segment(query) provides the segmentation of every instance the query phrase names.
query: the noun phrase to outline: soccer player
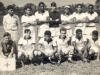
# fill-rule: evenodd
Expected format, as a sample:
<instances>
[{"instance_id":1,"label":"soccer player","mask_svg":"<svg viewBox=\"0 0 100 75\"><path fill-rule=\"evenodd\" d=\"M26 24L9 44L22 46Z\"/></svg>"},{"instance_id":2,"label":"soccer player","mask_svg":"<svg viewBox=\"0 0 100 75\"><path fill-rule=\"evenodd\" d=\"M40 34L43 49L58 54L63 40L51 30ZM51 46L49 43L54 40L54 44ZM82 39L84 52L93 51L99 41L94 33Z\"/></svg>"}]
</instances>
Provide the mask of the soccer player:
<instances>
[{"instance_id":1,"label":"soccer player","mask_svg":"<svg viewBox=\"0 0 100 75\"><path fill-rule=\"evenodd\" d=\"M1 43L0 54L1 58L8 59L6 58L11 58L15 57L15 53L14 53L17 48L15 42L11 40L11 35L7 32L5 32L3 36L4 38L5 39L1 41Z\"/></svg>"},{"instance_id":2,"label":"soccer player","mask_svg":"<svg viewBox=\"0 0 100 75\"><path fill-rule=\"evenodd\" d=\"M30 29L31 31L31 37L33 37L34 39L35 35L35 27L37 24L36 18L34 14L33 16L31 12L32 10L31 6L26 5L24 8L25 13L21 18L21 22L23 26L23 37L25 35L24 32L25 29Z\"/></svg>"},{"instance_id":3,"label":"soccer player","mask_svg":"<svg viewBox=\"0 0 100 75\"><path fill-rule=\"evenodd\" d=\"M75 54L76 54L80 57L83 62L86 62L87 61L86 58L88 46L87 45L87 39L85 35L82 35L82 30L81 29L77 29L76 31L76 35L72 37L72 46L73 44Z\"/></svg>"},{"instance_id":4,"label":"soccer player","mask_svg":"<svg viewBox=\"0 0 100 75\"><path fill-rule=\"evenodd\" d=\"M77 29L81 29L83 34L84 34L85 26L86 21L87 23L86 15L87 14L82 11L83 6L81 5L83 4L77 4L76 8L77 10L77 11L73 13L74 22L75 26L74 33L75 34Z\"/></svg>"},{"instance_id":5,"label":"soccer player","mask_svg":"<svg viewBox=\"0 0 100 75\"><path fill-rule=\"evenodd\" d=\"M95 30L92 32L92 36L89 36L88 38L89 42L88 49L89 51L88 60L89 58L88 62L90 62L91 58L91 56L93 56L97 57L97 61L99 61L100 59L100 39L99 34L97 30Z\"/></svg>"},{"instance_id":6,"label":"soccer player","mask_svg":"<svg viewBox=\"0 0 100 75\"><path fill-rule=\"evenodd\" d=\"M57 9L57 6L55 2L52 2L51 4L51 8L52 8L50 12L49 13L50 21L49 25L50 29L52 38L53 37L60 35L60 30L59 25L61 22L61 17L60 13Z\"/></svg>"},{"instance_id":7,"label":"soccer player","mask_svg":"<svg viewBox=\"0 0 100 75\"><path fill-rule=\"evenodd\" d=\"M23 55L24 53L25 57L26 57L30 59L31 62L33 57L33 52L35 49L35 38L31 37L31 31L29 29L25 29L24 32L25 35L21 38L20 39L18 43L18 56L19 60L22 54Z\"/></svg>"},{"instance_id":8,"label":"soccer player","mask_svg":"<svg viewBox=\"0 0 100 75\"><path fill-rule=\"evenodd\" d=\"M71 9L70 6L65 6L64 9L64 14L61 14L62 27L66 28L66 32L67 36L71 37L72 35L72 31L71 24L73 24L73 17L71 13Z\"/></svg>"},{"instance_id":9,"label":"soccer player","mask_svg":"<svg viewBox=\"0 0 100 75\"><path fill-rule=\"evenodd\" d=\"M45 37L44 36L44 32L47 30L49 30L49 12L45 10L45 6L46 7L44 2L41 2L38 4L39 8L38 10L35 14L36 18L38 22L37 24L39 25L38 34L39 38Z\"/></svg>"},{"instance_id":10,"label":"soccer player","mask_svg":"<svg viewBox=\"0 0 100 75\"><path fill-rule=\"evenodd\" d=\"M16 42L19 40L17 40L18 38L17 37L18 33L18 29L19 21L19 17L18 16L14 14L14 10L13 6L9 5L8 7L7 5L8 14L3 17L3 23L4 29L5 31L10 33L11 35L12 40Z\"/></svg>"},{"instance_id":11,"label":"soccer player","mask_svg":"<svg viewBox=\"0 0 100 75\"><path fill-rule=\"evenodd\" d=\"M51 37L51 33L49 30L45 31L44 36L44 37L39 40L39 42L38 51L34 51L34 55L37 56L45 55L45 56L49 58L47 59L49 59L51 63L53 63L51 59L54 58L54 53L55 55L56 50L54 50L53 45L53 41ZM43 60L41 62L43 65ZM43 58L42 57L42 59L43 59Z\"/></svg>"},{"instance_id":12,"label":"soccer player","mask_svg":"<svg viewBox=\"0 0 100 75\"><path fill-rule=\"evenodd\" d=\"M94 7L91 3L88 7L88 12L86 13L87 17L88 20L86 25L85 34L90 35L91 35L92 31L97 29L96 28L95 26L98 21L98 16L97 12L94 11Z\"/></svg>"},{"instance_id":13,"label":"soccer player","mask_svg":"<svg viewBox=\"0 0 100 75\"><path fill-rule=\"evenodd\" d=\"M68 61L72 63L73 63L72 57L73 55L74 47L69 44L70 39L67 35L66 37L66 29L65 28L61 28L60 31L60 35L54 38L53 43L54 49L57 50L57 54L56 54L58 57L58 64L57 62L58 66L59 66L61 62L61 58L62 60L61 56L64 55L62 56L67 55L68 55Z\"/></svg>"}]
</instances>

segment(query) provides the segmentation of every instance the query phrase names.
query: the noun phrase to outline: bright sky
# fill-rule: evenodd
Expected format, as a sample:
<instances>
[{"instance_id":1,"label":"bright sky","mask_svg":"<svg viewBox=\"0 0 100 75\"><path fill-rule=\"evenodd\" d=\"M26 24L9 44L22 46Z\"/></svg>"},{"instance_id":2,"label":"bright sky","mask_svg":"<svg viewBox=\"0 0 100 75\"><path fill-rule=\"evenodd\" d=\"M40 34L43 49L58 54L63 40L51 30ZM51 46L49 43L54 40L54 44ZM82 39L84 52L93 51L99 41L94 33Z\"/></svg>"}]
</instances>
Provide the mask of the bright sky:
<instances>
[{"instance_id":1,"label":"bright sky","mask_svg":"<svg viewBox=\"0 0 100 75\"><path fill-rule=\"evenodd\" d=\"M48 6L46 7L50 7L50 3L52 2L56 2L58 6L62 6L68 4L82 3L86 3L84 4L89 3L95 4L95 1L97 0L0 0L0 2L3 2L4 3L4 7L5 6L12 4L15 4L20 7L25 5L27 3L32 3L36 5L38 5L39 2L42 1Z\"/></svg>"}]
</instances>

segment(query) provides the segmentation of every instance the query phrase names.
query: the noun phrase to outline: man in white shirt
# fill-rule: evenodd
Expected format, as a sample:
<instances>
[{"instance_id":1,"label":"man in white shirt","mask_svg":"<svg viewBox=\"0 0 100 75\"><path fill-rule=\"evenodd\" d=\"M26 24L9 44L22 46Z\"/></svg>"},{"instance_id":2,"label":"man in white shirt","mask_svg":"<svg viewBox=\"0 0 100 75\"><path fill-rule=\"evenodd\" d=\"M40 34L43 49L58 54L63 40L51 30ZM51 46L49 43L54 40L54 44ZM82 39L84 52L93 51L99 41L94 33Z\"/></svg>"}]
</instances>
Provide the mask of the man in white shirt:
<instances>
[{"instance_id":1,"label":"man in white shirt","mask_svg":"<svg viewBox=\"0 0 100 75\"><path fill-rule=\"evenodd\" d=\"M48 60L49 59L51 63L53 63L51 59L54 58L54 53L55 55L56 50L54 50L53 45L53 41L51 37L51 33L49 30L45 31L44 36L44 37L39 40L39 43L38 50L34 51L34 55L37 56L45 55L47 58L48 56ZM43 59L42 57L41 64L43 64Z\"/></svg>"},{"instance_id":2,"label":"man in white shirt","mask_svg":"<svg viewBox=\"0 0 100 75\"><path fill-rule=\"evenodd\" d=\"M76 31L76 35L72 37L72 44L74 48L74 52L80 57L83 62L87 61L86 58L88 46L87 48L87 40L86 36L82 35L82 30L81 29L77 29ZM77 57L76 56L76 58L77 58Z\"/></svg>"},{"instance_id":3,"label":"man in white shirt","mask_svg":"<svg viewBox=\"0 0 100 75\"><path fill-rule=\"evenodd\" d=\"M30 34L31 36L31 31L29 29L25 29L24 32L25 35L21 38L20 39L18 43L18 57L20 60L21 55L26 55L24 56L30 59L31 62L33 57L33 52L35 49L35 38L31 37Z\"/></svg>"},{"instance_id":4,"label":"man in white shirt","mask_svg":"<svg viewBox=\"0 0 100 75\"><path fill-rule=\"evenodd\" d=\"M95 30L96 30L96 24L98 21L98 16L97 12L94 11L94 7L91 3L88 7L88 12L86 12L87 18L87 20L85 32L86 35L91 35L92 31Z\"/></svg>"},{"instance_id":5,"label":"man in white shirt","mask_svg":"<svg viewBox=\"0 0 100 75\"><path fill-rule=\"evenodd\" d=\"M60 35L54 38L53 43L54 48L57 52L58 60L58 64L57 62L58 66L59 66L61 62L61 58L62 60L61 56L64 55L62 56L68 55L68 61L72 63L73 62L72 59L73 54L74 50L74 47L69 44L70 39L67 35L66 37L66 29L65 28L61 28L60 31Z\"/></svg>"},{"instance_id":6,"label":"man in white shirt","mask_svg":"<svg viewBox=\"0 0 100 75\"><path fill-rule=\"evenodd\" d=\"M8 12L8 14L3 17L3 23L4 29L5 31L10 33L11 35L12 40L17 42L18 40L17 35L18 37L18 29L19 21L19 17L18 16L14 14L14 10L13 6L9 5L7 8Z\"/></svg>"},{"instance_id":7,"label":"man in white shirt","mask_svg":"<svg viewBox=\"0 0 100 75\"><path fill-rule=\"evenodd\" d=\"M66 36L67 36L71 37L72 35L72 30L71 26L73 23L73 15L71 14L71 10L70 6L65 6L64 9L64 14L61 14L61 18L62 24L61 22L62 26L62 27L66 28L67 34L66 32Z\"/></svg>"},{"instance_id":8,"label":"man in white shirt","mask_svg":"<svg viewBox=\"0 0 100 75\"><path fill-rule=\"evenodd\" d=\"M92 56L93 56L97 57L97 61L99 61L100 59L100 39L99 34L97 30L95 30L92 32L92 36L90 36L88 37L89 43L88 47L89 53L88 58L90 63L91 57Z\"/></svg>"},{"instance_id":9,"label":"man in white shirt","mask_svg":"<svg viewBox=\"0 0 100 75\"><path fill-rule=\"evenodd\" d=\"M44 3L45 2L40 2L38 6L39 6L39 11L36 12L35 15L38 22L36 23L39 25L38 34L39 38L45 37L44 36L44 32L47 30L49 30L49 23L48 25L49 21L49 12L45 10L45 6L46 7Z\"/></svg>"},{"instance_id":10,"label":"man in white shirt","mask_svg":"<svg viewBox=\"0 0 100 75\"><path fill-rule=\"evenodd\" d=\"M77 4L76 8L77 6L77 11L73 13L74 23L75 27L74 32L74 34L76 34L76 30L79 29L81 29L83 34L84 34L85 27L86 19L86 15L82 10L82 6L83 8L82 4Z\"/></svg>"},{"instance_id":11,"label":"man in white shirt","mask_svg":"<svg viewBox=\"0 0 100 75\"><path fill-rule=\"evenodd\" d=\"M35 33L35 27L37 24L36 18L34 14L33 16L31 12L32 10L31 6L28 6L28 5L24 7L25 14L21 17L21 22L23 26L23 37L25 35L24 32L25 29L30 29L31 31L31 35L34 39L35 35L36 31Z\"/></svg>"}]
</instances>

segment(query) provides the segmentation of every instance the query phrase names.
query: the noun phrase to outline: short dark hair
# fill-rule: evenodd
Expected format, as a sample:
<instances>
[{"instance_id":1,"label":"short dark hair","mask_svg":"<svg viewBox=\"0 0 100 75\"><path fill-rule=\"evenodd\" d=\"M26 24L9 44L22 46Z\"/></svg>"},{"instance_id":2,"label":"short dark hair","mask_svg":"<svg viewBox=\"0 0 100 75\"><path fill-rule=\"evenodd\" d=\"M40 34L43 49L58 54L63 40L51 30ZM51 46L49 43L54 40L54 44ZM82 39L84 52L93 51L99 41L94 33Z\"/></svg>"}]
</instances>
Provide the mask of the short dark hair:
<instances>
[{"instance_id":1,"label":"short dark hair","mask_svg":"<svg viewBox=\"0 0 100 75\"><path fill-rule=\"evenodd\" d=\"M67 32L66 31L66 28L62 27L64 28L60 28L60 32L63 31Z\"/></svg>"},{"instance_id":2,"label":"short dark hair","mask_svg":"<svg viewBox=\"0 0 100 75\"><path fill-rule=\"evenodd\" d=\"M57 7L57 4L54 2L52 2L51 4L51 8L53 5L53 7Z\"/></svg>"},{"instance_id":3,"label":"short dark hair","mask_svg":"<svg viewBox=\"0 0 100 75\"><path fill-rule=\"evenodd\" d=\"M46 6L44 2L40 2L38 5L39 7L42 3L45 7Z\"/></svg>"},{"instance_id":4,"label":"short dark hair","mask_svg":"<svg viewBox=\"0 0 100 75\"><path fill-rule=\"evenodd\" d=\"M82 30L81 29L77 29L76 32L76 34L80 32L82 32Z\"/></svg>"},{"instance_id":5,"label":"short dark hair","mask_svg":"<svg viewBox=\"0 0 100 75\"><path fill-rule=\"evenodd\" d=\"M27 10L28 7L31 11L32 9L32 7L28 5L26 5L25 7L24 5L24 10Z\"/></svg>"},{"instance_id":6,"label":"short dark hair","mask_svg":"<svg viewBox=\"0 0 100 75\"><path fill-rule=\"evenodd\" d=\"M11 36L11 34L7 32L5 32L3 36L3 37L7 36Z\"/></svg>"},{"instance_id":7,"label":"short dark hair","mask_svg":"<svg viewBox=\"0 0 100 75\"><path fill-rule=\"evenodd\" d=\"M77 4L76 7L81 6L82 9L83 5L81 4Z\"/></svg>"},{"instance_id":8,"label":"short dark hair","mask_svg":"<svg viewBox=\"0 0 100 75\"><path fill-rule=\"evenodd\" d=\"M31 33L30 29L26 29L25 28L24 33L26 33L30 32Z\"/></svg>"},{"instance_id":9,"label":"short dark hair","mask_svg":"<svg viewBox=\"0 0 100 75\"><path fill-rule=\"evenodd\" d=\"M11 5L8 5L7 8L7 10L12 9L13 9L15 8Z\"/></svg>"},{"instance_id":10,"label":"short dark hair","mask_svg":"<svg viewBox=\"0 0 100 75\"><path fill-rule=\"evenodd\" d=\"M50 35L51 37L51 32L48 30L46 30L44 34L45 35Z\"/></svg>"},{"instance_id":11,"label":"short dark hair","mask_svg":"<svg viewBox=\"0 0 100 75\"><path fill-rule=\"evenodd\" d=\"M94 35L98 36L98 34L99 34L97 30L93 30L95 31L92 31L92 35Z\"/></svg>"},{"instance_id":12,"label":"short dark hair","mask_svg":"<svg viewBox=\"0 0 100 75\"><path fill-rule=\"evenodd\" d=\"M93 4L89 4L88 7L88 9L91 5L94 9L94 5Z\"/></svg>"}]
</instances>

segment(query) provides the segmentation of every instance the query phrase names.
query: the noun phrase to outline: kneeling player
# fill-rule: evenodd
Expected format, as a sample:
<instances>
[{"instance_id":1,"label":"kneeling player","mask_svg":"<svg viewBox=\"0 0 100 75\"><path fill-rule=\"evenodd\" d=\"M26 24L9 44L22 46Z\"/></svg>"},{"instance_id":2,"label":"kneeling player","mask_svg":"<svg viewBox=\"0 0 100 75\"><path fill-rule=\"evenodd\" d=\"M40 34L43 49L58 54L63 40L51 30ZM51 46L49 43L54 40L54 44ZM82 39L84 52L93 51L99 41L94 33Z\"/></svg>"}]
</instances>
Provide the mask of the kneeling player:
<instances>
[{"instance_id":1,"label":"kneeling player","mask_svg":"<svg viewBox=\"0 0 100 75\"><path fill-rule=\"evenodd\" d=\"M27 59L28 57L31 62L33 57L33 52L35 48L35 38L33 38L29 35L31 35L31 31L29 29L25 29L24 31L25 35L24 37L20 38L18 45L18 57L19 59L24 55ZM23 59L22 58L22 60L23 60Z\"/></svg>"},{"instance_id":2,"label":"kneeling player","mask_svg":"<svg viewBox=\"0 0 100 75\"><path fill-rule=\"evenodd\" d=\"M90 36L88 37L89 43L88 47L89 45L89 53L88 58L90 63L90 60L91 56L96 56L97 57L97 61L99 61L100 59L99 60L100 54L99 56L100 48L100 37L98 36L98 32L99 31L95 30L92 32L92 36Z\"/></svg>"},{"instance_id":3,"label":"kneeling player","mask_svg":"<svg viewBox=\"0 0 100 75\"><path fill-rule=\"evenodd\" d=\"M58 65L60 65L61 61L61 56L64 55L68 55L68 61L70 62L74 62L72 61L73 51L74 50L73 46L69 45L70 38L67 36L66 35L66 29L65 28L61 28L60 31L60 35L54 38L53 43L54 49L57 50L58 60Z\"/></svg>"},{"instance_id":4,"label":"kneeling player","mask_svg":"<svg viewBox=\"0 0 100 75\"><path fill-rule=\"evenodd\" d=\"M51 58L53 58L56 51L56 50L53 49L53 41L51 37L51 32L47 30L46 32L45 30L44 37L39 40L39 44L38 49L37 51L34 51L34 55L37 56L38 55L39 56L44 55L48 57L51 63L52 63ZM43 57L41 63L43 64Z\"/></svg>"},{"instance_id":5,"label":"kneeling player","mask_svg":"<svg viewBox=\"0 0 100 75\"><path fill-rule=\"evenodd\" d=\"M6 58L11 58L15 57L15 54L14 53L16 49L16 45L14 41L11 40L11 35L7 32L3 35L4 39L1 43L1 47L0 54L1 58L8 59Z\"/></svg>"},{"instance_id":6,"label":"kneeling player","mask_svg":"<svg viewBox=\"0 0 100 75\"><path fill-rule=\"evenodd\" d=\"M72 37L72 44L74 47L75 54L76 54L83 60L81 61L85 61L83 62L87 61L85 57L87 53L87 39L85 35L82 35L82 30L81 29L77 29L76 31L76 35Z\"/></svg>"}]
</instances>

